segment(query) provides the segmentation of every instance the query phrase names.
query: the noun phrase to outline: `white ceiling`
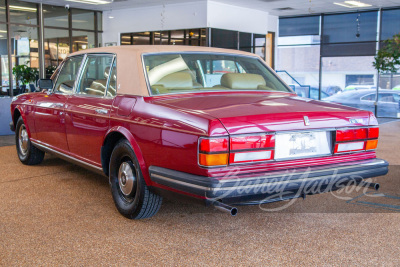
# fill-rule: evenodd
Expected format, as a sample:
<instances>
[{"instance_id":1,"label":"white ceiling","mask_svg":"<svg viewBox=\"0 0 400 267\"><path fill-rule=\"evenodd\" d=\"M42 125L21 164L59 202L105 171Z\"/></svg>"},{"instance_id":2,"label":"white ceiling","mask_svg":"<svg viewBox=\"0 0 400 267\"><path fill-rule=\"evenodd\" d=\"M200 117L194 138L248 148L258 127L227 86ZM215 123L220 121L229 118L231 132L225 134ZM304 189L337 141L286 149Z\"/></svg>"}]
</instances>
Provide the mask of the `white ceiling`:
<instances>
[{"instance_id":1,"label":"white ceiling","mask_svg":"<svg viewBox=\"0 0 400 267\"><path fill-rule=\"evenodd\" d=\"M270 14L281 16L314 14L325 13L353 11L383 7L400 7L400 0L360 0L364 3L371 4L371 7L358 9L348 8L333 4L333 2L343 2L346 0L213 0L213 1L244 7L270 12ZM112 4L95 5L72 2L64 0L29 0L27 1L32 2L56 5L64 5L68 4L71 7L96 10L103 10L103 11L129 8L142 7L182 3L187 2L205 2L208 0L195 0L191 1L179 0L114 0ZM291 8L291 10L278 10L281 8Z\"/></svg>"}]
</instances>

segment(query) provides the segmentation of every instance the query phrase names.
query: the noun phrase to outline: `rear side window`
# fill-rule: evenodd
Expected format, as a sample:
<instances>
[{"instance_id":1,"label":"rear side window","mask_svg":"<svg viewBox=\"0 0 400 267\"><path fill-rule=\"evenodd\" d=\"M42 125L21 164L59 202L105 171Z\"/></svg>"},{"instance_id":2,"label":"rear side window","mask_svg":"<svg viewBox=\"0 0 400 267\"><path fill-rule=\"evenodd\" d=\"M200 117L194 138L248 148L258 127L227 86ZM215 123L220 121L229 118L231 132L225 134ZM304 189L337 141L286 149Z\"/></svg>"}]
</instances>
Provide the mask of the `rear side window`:
<instances>
[{"instance_id":1,"label":"rear side window","mask_svg":"<svg viewBox=\"0 0 400 267\"><path fill-rule=\"evenodd\" d=\"M104 96L107 88L108 80L110 75L113 59L113 55L88 55L84 66L79 84L77 90L77 94L82 94L92 96Z\"/></svg>"},{"instance_id":2,"label":"rear side window","mask_svg":"<svg viewBox=\"0 0 400 267\"><path fill-rule=\"evenodd\" d=\"M68 58L64 63L59 73L55 87L55 92L58 92L68 94L72 94L75 81L77 77L82 61L84 57L83 55L78 55L80 56L76 56Z\"/></svg>"},{"instance_id":3,"label":"rear side window","mask_svg":"<svg viewBox=\"0 0 400 267\"><path fill-rule=\"evenodd\" d=\"M110 74L109 80L109 84L107 92L107 96L110 97L112 97L116 95L117 87L117 71L116 64L117 58L115 58L113 64Z\"/></svg>"},{"instance_id":4,"label":"rear side window","mask_svg":"<svg viewBox=\"0 0 400 267\"><path fill-rule=\"evenodd\" d=\"M370 101L375 101L376 95L377 94L371 94L361 97L361 100Z\"/></svg>"}]
</instances>

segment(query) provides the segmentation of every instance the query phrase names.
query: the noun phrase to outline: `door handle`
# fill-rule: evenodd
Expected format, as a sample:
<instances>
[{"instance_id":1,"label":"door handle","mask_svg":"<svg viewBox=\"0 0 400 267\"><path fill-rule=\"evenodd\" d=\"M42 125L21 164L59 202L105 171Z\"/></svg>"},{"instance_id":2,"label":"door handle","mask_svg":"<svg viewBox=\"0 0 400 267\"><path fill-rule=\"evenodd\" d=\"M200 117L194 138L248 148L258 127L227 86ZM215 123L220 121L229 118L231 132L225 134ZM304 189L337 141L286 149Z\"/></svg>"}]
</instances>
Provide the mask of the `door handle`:
<instances>
[{"instance_id":1,"label":"door handle","mask_svg":"<svg viewBox=\"0 0 400 267\"><path fill-rule=\"evenodd\" d=\"M104 109L97 109L94 111L98 114L108 114L108 110Z\"/></svg>"},{"instance_id":2,"label":"door handle","mask_svg":"<svg viewBox=\"0 0 400 267\"><path fill-rule=\"evenodd\" d=\"M63 108L64 106L64 104L60 103L54 103L54 107L57 108Z\"/></svg>"}]
</instances>

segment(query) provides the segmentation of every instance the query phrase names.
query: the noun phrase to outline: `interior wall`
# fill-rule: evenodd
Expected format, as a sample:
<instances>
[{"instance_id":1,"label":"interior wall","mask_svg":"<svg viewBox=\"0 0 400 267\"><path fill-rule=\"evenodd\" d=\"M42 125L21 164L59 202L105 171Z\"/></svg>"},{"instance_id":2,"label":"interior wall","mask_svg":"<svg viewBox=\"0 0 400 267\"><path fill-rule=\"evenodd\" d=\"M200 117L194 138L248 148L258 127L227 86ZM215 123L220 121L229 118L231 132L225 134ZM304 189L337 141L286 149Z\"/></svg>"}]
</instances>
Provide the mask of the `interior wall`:
<instances>
[{"instance_id":1,"label":"interior wall","mask_svg":"<svg viewBox=\"0 0 400 267\"><path fill-rule=\"evenodd\" d=\"M200 2L196 2L158 6L107 11L103 11L103 43L115 42L120 45L120 33L151 31L168 30L211 27L252 33L265 34L269 32L277 32L278 22L278 17L271 15L267 12L225 4L209 1L204 1ZM108 18L112 15L113 19Z\"/></svg>"},{"instance_id":2,"label":"interior wall","mask_svg":"<svg viewBox=\"0 0 400 267\"><path fill-rule=\"evenodd\" d=\"M120 46L120 34L123 33L149 31L169 30L191 28L203 28L207 26L207 6L206 2L191 2L193 3L175 4L157 6L107 11L103 11L103 43L116 42ZM112 19L108 18L111 16L115 18Z\"/></svg>"},{"instance_id":3,"label":"interior wall","mask_svg":"<svg viewBox=\"0 0 400 267\"><path fill-rule=\"evenodd\" d=\"M278 18L275 16L270 16L268 12L252 9L235 6L217 2L207 1L207 26L213 28L218 28L237 31L264 34L268 33L268 31L276 31L277 23Z\"/></svg>"}]
</instances>

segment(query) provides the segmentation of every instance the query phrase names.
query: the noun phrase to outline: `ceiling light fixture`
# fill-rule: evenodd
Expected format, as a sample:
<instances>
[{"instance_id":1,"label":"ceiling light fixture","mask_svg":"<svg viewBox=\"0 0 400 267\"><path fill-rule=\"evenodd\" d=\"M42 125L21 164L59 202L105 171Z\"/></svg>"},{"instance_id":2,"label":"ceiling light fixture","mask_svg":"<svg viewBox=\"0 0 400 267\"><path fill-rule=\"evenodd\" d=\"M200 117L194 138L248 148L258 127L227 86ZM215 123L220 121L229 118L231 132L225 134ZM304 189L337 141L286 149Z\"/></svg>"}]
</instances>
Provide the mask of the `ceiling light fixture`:
<instances>
[{"instance_id":1,"label":"ceiling light fixture","mask_svg":"<svg viewBox=\"0 0 400 267\"><path fill-rule=\"evenodd\" d=\"M67 1L80 3L89 4L110 4L114 1L112 0L65 0Z\"/></svg>"},{"instance_id":2,"label":"ceiling light fixture","mask_svg":"<svg viewBox=\"0 0 400 267\"><path fill-rule=\"evenodd\" d=\"M334 3L334 4L342 6L349 8L357 8L370 7L373 5L365 3L358 1L344 1L343 3L335 2Z\"/></svg>"}]
</instances>

